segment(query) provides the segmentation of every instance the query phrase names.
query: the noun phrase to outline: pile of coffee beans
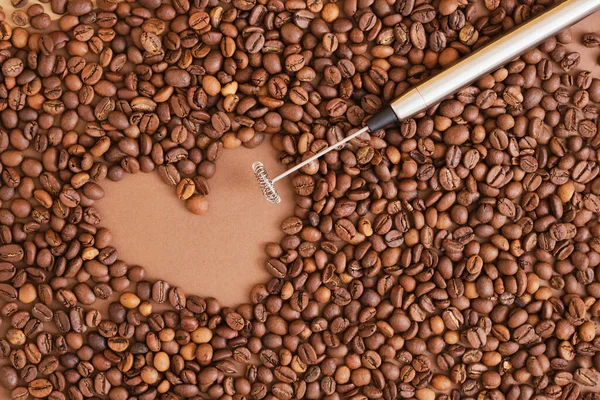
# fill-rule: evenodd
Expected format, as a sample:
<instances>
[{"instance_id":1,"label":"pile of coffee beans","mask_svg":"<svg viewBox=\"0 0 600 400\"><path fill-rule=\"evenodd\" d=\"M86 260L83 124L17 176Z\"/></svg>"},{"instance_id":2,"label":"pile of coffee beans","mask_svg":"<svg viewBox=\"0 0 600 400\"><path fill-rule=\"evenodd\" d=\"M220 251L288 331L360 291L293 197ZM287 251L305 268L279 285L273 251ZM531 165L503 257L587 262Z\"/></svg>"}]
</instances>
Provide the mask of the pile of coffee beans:
<instances>
[{"instance_id":1,"label":"pile of coffee beans","mask_svg":"<svg viewBox=\"0 0 600 400\"><path fill-rule=\"evenodd\" d=\"M396 126L365 135L305 167L292 180L296 204L294 215L282 221L282 241L266 245L268 282L254 286L247 304L222 308L216 299L184 294L183 289L146 276L145 268L122 261L94 203L103 198L102 181L155 170L194 214L208 211L209 182L223 149L257 146L267 138L290 166L351 133L396 96L554 3L550 0L191 0L49 0L50 8L61 17L54 23L41 5L15 0L10 20L0 11L0 294L2 321L0 383L14 400L45 398L52 400L308 399L599 400L600 340L600 198L599 131L600 81L578 67L581 57L568 46L576 40L591 48L600 46L598 32L575 38L569 29L427 111Z\"/></svg>"}]
</instances>

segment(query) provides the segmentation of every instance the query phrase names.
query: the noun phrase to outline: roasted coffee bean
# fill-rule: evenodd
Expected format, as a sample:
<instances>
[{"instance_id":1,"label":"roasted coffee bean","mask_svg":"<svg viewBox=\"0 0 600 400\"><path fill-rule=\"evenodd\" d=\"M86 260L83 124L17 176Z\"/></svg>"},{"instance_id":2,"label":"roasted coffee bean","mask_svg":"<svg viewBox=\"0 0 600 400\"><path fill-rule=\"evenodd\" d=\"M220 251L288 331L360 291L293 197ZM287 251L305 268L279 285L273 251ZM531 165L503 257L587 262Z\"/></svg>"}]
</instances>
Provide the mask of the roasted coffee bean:
<instances>
[{"instance_id":1,"label":"roasted coffee bean","mask_svg":"<svg viewBox=\"0 0 600 400\"><path fill-rule=\"evenodd\" d=\"M28 388L29 394L35 398L44 398L48 396L52 391L53 387L49 380L45 379L37 379L28 384Z\"/></svg>"},{"instance_id":2,"label":"roasted coffee bean","mask_svg":"<svg viewBox=\"0 0 600 400\"><path fill-rule=\"evenodd\" d=\"M10 390L15 389L18 384L18 376L17 371L13 368L9 366L2 366L0 369L1 374L0 375L0 385L4 388Z\"/></svg>"}]
</instances>

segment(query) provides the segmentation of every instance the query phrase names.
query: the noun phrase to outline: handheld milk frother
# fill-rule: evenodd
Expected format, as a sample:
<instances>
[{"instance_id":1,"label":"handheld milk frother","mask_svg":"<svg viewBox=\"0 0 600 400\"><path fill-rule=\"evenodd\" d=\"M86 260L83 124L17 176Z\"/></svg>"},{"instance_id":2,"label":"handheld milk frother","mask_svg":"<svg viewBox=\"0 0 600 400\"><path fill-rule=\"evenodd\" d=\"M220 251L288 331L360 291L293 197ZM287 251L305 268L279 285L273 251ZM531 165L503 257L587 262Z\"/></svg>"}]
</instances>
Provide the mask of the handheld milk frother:
<instances>
[{"instance_id":1,"label":"handheld milk frother","mask_svg":"<svg viewBox=\"0 0 600 400\"><path fill-rule=\"evenodd\" d=\"M388 106L368 120L365 127L333 145L328 147L271 180L263 164L257 161L251 166L266 199L273 204L280 203L280 197L275 188L275 183L329 152L344 145L365 132L374 132L422 112L488 73L493 71L549 38L600 9L600 0L566 0L531 19L498 39L477 50L448 68L397 98Z\"/></svg>"}]
</instances>

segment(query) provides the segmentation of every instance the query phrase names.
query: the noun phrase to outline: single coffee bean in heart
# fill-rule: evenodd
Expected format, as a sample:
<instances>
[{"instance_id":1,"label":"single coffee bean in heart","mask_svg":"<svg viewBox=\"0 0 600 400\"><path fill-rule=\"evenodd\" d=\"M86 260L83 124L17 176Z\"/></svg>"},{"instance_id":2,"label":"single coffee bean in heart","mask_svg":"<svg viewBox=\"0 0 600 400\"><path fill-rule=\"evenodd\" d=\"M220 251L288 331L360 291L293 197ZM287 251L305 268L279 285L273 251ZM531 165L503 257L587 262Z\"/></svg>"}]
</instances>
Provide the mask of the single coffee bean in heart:
<instances>
[{"instance_id":1,"label":"single coffee bean in heart","mask_svg":"<svg viewBox=\"0 0 600 400\"><path fill-rule=\"evenodd\" d=\"M254 285L245 304L224 308L217 299L185 292L166 277L149 277L144 267L123 261L97 206L104 197L103 180L127 182L131 173L157 173L193 215L209 213L210 185L222 153L243 146L251 149L268 140L285 166L301 162L359 129L383 105L440 70L544 10L551 2L541 0L429 1L214 0L132 1L52 0L49 7L58 17L55 23L40 5L14 0L10 21L0 12L0 309L6 329L0 339L0 383L7 398L86 399L363 399L597 399L600 364L600 198L598 117L600 79L574 46L579 41L591 55L600 42L593 28L580 35L568 29L412 119L358 138L301 169L292 179L294 212L281 222L281 237L265 245L264 267L272 278Z\"/></svg>"}]
</instances>

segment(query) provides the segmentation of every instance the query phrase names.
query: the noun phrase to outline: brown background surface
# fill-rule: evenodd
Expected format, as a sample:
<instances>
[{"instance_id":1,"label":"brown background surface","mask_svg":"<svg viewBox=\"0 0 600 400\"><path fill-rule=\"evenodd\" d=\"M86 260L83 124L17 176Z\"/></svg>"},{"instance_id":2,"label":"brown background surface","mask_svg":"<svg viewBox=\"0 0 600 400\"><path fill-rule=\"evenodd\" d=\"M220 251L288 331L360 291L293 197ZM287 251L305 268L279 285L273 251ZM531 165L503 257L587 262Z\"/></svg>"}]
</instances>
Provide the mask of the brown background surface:
<instances>
[{"instance_id":1,"label":"brown background surface","mask_svg":"<svg viewBox=\"0 0 600 400\"><path fill-rule=\"evenodd\" d=\"M251 170L252 161L259 160L264 162L272 178L283 171L268 139L259 148L226 150L217 163L217 173L211 181L210 210L205 216L196 216L187 211L174 194L174 189L165 185L155 173L129 176L119 183L104 182L106 197L97 204L103 215L102 225L111 229L114 235L114 244L119 250L120 258L132 264L143 265L151 278L160 278L182 287L187 293L218 298L223 305L230 306L247 301L250 288L256 283L266 282L268 276L263 267L265 259L263 248L268 241L278 241L281 237L279 226L284 218L293 214L294 203L289 179L277 183L283 202L275 207L264 200ZM582 67L592 71L595 78L600 78L600 51L571 44L569 49L582 51ZM575 37L578 42L583 33L600 31L600 12L575 26ZM9 21L11 12L10 0L0 0Z\"/></svg>"},{"instance_id":2,"label":"brown background surface","mask_svg":"<svg viewBox=\"0 0 600 400\"><path fill-rule=\"evenodd\" d=\"M103 225L112 229L116 246L122 259L145 266L151 277L163 279L180 286L188 293L217 297L223 305L232 306L247 301L249 292L254 284L267 281L269 276L264 269L264 243L280 240L279 227L282 220L293 213L294 202L289 179L276 184L283 201L278 205L273 205L265 201L251 169L252 162L259 160L263 161L272 178L284 170L277 162L277 155L269 143L263 143L259 148L250 150L243 148L225 151L217 163L217 173L209 182L211 190L209 212L201 217L191 214L174 194L174 189L165 185L156 173L129 176L121 182L104 184L106 196L98 205L103 217Z\"/></svg>"}]
</instances>

